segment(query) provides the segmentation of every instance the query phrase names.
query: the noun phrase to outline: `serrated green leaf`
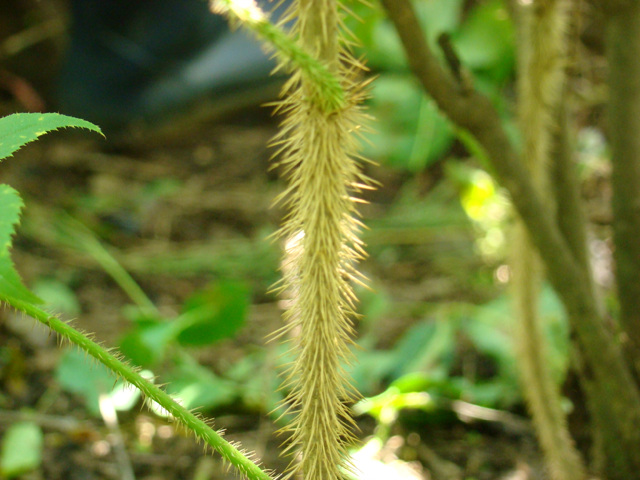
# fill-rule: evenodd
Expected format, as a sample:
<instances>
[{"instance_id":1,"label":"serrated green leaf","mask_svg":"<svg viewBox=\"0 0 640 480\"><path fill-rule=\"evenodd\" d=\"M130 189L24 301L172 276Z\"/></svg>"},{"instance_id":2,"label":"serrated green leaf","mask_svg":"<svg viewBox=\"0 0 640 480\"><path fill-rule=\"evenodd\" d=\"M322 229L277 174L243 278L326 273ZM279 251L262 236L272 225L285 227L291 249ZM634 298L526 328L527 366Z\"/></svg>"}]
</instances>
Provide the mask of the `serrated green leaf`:
<instances>
[{"instance_id":1,"label":"serrated green leaf","mask_svg":"<svg viewBox=\"0 0 640 480\"><path fill-rule=\"evenodd\" d=\"M13 298L30 303L43 303L40 299L32 293L24 286L20 277L14 267L10 257L10 250L12 242L12 236L15 232L15 226L19 221L19 216L23 203L17 191L7 185L0 184L0 291L4 296Z\"/></svg>"},{"instance_id":2,"label":"serrated green leaf","mask_svg":"<svg viewBox=\"0 0 640 480\"><path fill-rule=\"evenodd\" d=\"M12 478L33 470L39 467L42 462L43 434L41 428L36 424L32 422L21 422L10 426L5 433L2 443L2 451L0 457L0 475L3 478Z\"/></svg>"},{"instance_id":3,"label":"serrated green leaf","mask_svg":"<svg viewBox=\"0 0 640 480\"><path fill-rule=\"evenodd\" d=\"M99 127L87 121L55 113L19 113L0 118L0 160L5 159L26 144L49 132L62 128L70 127L85 128L96 132L102 134Z\"/></svg>"}]
</instances>

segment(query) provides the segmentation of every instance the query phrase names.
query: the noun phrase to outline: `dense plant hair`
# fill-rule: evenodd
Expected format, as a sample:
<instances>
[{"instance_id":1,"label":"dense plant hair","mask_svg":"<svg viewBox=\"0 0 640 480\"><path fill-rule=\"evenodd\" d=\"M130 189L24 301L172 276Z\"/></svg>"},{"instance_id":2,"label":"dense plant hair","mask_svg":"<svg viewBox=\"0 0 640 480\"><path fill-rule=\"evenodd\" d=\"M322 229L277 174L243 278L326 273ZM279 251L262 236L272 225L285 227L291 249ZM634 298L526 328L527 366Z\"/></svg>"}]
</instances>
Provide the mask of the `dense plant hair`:
<instances>
[{"instance_id":1,"label":"dense plant hair","mask_svg":"<svg viewBox=\"0 0 640 480\"><path fill-rule=\"evenodd\" d=\"M537 0L519 9L521 30L518 86L519 92L519 116L523 139L523 159L530 173L534 186L545 200L548 213L554 218L556 208L550 186L551 151L557 113L565 80L566 49L569 5L568 0ZM517 325L516 329L521 383L551 475L554 480L577 480L585 478L585 470L578 452L573 446L561 407L560 394L546 366L544 337L541 332L538 304L542 274L541 262L520 220L514 230L512 267Z\"/></svg>"},{"instance_id":2,"label":"dense plant hair","mask_svg":"<svg viewBox=\"0 0 640 480\"><path fill-rule=\"evenodd\" d=\"M357 134L363 121L358 105L363 95L356 74L360 66L351 56L342 37L340 14L336 0L301 0L290 7L282 22L296 21L292 33L304 48L340 80L345 96L344 104L336 108L326 108L337 103L321 97L299 68L284 87L284 97L277 110L286 116L275 142L279 147L279 166L290 183L279 199L289 210L279 234L288 244L280 290L291 296L290 308L285 312L286 326L280 333L289 335L295 361L286 374L285 385L292 390L288 400L288 412L295 414L295 419L288 429L293 433L287 450L300 449L300 461L292 464L288 475L300 473L308 480L327 480L344 478L349 466L345 445L351 437L351 422L347 404L356 396L345 374L344 366L349 360L355 297L351 285L352 281L362 282L353 265L365 255L358 234L361 225L357 217L354 195L368 183L358 167Z\"/></svg>"}]
</instances>

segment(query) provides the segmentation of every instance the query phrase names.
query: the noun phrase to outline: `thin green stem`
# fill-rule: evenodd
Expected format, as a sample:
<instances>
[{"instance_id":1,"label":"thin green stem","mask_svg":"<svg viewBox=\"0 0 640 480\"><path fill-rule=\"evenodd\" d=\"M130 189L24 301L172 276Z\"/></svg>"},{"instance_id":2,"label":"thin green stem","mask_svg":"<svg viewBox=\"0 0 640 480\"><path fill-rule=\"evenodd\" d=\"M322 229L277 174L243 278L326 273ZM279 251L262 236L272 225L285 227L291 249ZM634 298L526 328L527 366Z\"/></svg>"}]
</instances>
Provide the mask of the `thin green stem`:
<instances>
[{"instance_id":1,"label":"thin green stem","mask_svg":"<svg viewBox=\"0 0 640 480\"><path fill-rule=\"evenodd\" d=\"M58 333L61 337L70 341L110 369L114 373L139 389L145 396L149 400L155 401L170 413L176 421L194 433L196 437L218 452L240 472L251 480L274 480L271 476L249 459L235 447L225 440L202 419L179 404L164 391L143 378L134 367L125 363L80 332L58 318L31 304L0 294L0 301L9 304L14 308L32 317Z\"/></svg>"},{"instance_id":2,"label":"thin green stem","mask_svg":"<svg viewBox=\"0 0 640 480\"><path fill-rule=\"evenodd\" d=\"M130 299L142 310L155 316L160 316L158 309L132 277L103 245L96 237L91 230L78 221L69 216L58 224L65 235L69 237L71 247L82 249L96 260L105 271L118 285Z\"/></svg>"}]
</instances>

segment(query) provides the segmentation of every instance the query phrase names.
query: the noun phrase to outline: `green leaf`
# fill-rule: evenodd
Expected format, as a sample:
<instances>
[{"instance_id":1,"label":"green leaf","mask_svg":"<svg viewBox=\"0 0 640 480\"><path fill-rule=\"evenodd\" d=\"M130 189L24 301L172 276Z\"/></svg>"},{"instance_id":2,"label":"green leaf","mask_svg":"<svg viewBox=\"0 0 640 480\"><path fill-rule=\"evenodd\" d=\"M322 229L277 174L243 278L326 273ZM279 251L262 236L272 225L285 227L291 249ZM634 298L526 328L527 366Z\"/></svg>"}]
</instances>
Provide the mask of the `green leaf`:
<instances>
[{"instance_id":1,"label":"green leaf","mask_svg":"<svg viewBox=\"0 0 640 480\"><path fill-rule=\"evenodd\" d=\"M187 346L204 346L223 339L233 337L239 329L243 326L246 319L246 313L250 300L249 289L244 283L229 281L212 284L185 302L183 314L176 320L182 328L177 338L181 344Z\"/></svg>"},{"instance_id":2,"label":"green leaf","mask_svg":"<svg viewBox=\"0 0 640 480\"><path fill-rule=\"evenodd\" d=\"M395 346L393 350L395 358L395 366L392 372L393 377L397 378L406 373L417 371L429 372L433 375L437 374L439 370L444 369L448 370L455 344L454 327L450 322L434 320L426 320L415 325L405 333Z\"/></svg>"},{"instance_id":3,"label":"green leaf","mask_svg":"<svg viewBox=\"0 0 640 480\"><path fill-rule=\"evenodd\" d=\"M43 436L42 431L38 425L32 422L21 422L10 426L7 430L3 439L2 446L2 451L0 457L0 475L4 478L12 478L33 470L39 467L42 462Z\"/></svg>"},{"instance_id":4,"label":"green leaf","mask_svg":"<svg viewBox=\"0 0 640 480\"><path fill-rule=\"evenodd\" d=\"M442 157L452 143L454 138L452 129L433 101L427 98L415 80L406 75L382 74L374 84L371 103L372 114L385 126L385 130L367 135L364 154L392 166L415 172L422 170Z\"/></svg>"},{"instance_id":5,"label":"green leaf","mask_svg":"<svg viewBox=\"0 0 640 480\"><path fill-rule=\"evenodd\" d=\"M168 383L167 392L180 399L180 403L187 409L199 408L206 409L211 409L230 404L237 399L239 392L238 386L233 382L217 376L208 369L194 362L183 362L167 376Z\"/></svg>"},{"instance_id":6,"label":"green leaf","mask_svg":"<svg viewBox=\"0 0 640 480\"><path fill-rule=\"evenodd\" d=\"M133 386L127 382L120 380L115 385L113 389L110 393L110 400L117 411L130 411L139 401L142 395L140 391L137 387ZM149 379L153 379L153 374L150 370L145 370L140 372L142 376Z\"/></svg>"},{"instance_id":7,"label":"green leaf","mask_svg":"<svg viewBox=\"0 0 640 480\"><path fill-rule=\"evenodd\" d=\"M439 35L445 32L450 32L457 28L459 23L463 5L463 0L431 0L416 3L416 12L421 25L427 36L428 41L434 44Z\"/></svg>"},{"instance_id":8,"label":"green leaf","mask_svg":"<svg viewBox=\"0 0 640 480\"><path fill-rule=\"evenodd\" d=\"M351 366L347 366L351 383L353 384L357 391L364 395L370 395L378 391L383 384L384 380L390 377L396 366L396 356L395 352L384 350L377 350L362 348L353 349L357 359Z\"/></svg>"},{"instance_id":9,"label":"green leaf","mask_svg":"<svg viewBox=\"0 0 640 480\"><path fill-rule=\"evenodd\" d=\"M78 316L81 312L80 304L74 291L66 284L54 278L41 278L34 283L32 289L35 294L43 300L52 311L61 312L73 316Z\"/></svg>"},{"instance_id":10,"label":"green leaf","mask_svg":"<svg viewBox=\"0 0 640 480\"><path fill-rule=\"evenodd\" d=\"M79 395L85 399L88 410L96 416L100 416L99 403L100 394L110 393L115 383L115 376L102 364L97 362L78 350L73 349L66 352L60 361L56 369L56 379L61 386L67 391Z\"/></svg>"},{"instance_id":11,"label":"green leaf","mask_svg":"<svg viewBox=\"0 0 640 480\"><path fill-rule=\"evenodd\" d=\"M30 303L43 303L40 299L32 293L24 286L20 277L16 271L10 257L10 251L12 240L12 236L15 232L15 226L19 221L19 216L23 203L17 191L7 185L0 184L0 291L4 296L14 298L18 300Z\"/></svg>"},{"instance_id":12,"label":"green leaf","mask_svg":"<svg viewBox=\"0 0 640 480\"><path fill-rule=\"evenodd\" d=\"M99 127L89 122L79 119L55 113L19 113L0 118L0 160L5 159L26 144L49 132L60 128L71 127L85 128L96 132L102 134Z\"/></svg>"},{"instance_id":13,"label":"green leaf","mask_svg":"<svg viewBox=\"0 0 640 480\"><path fill-rule=\"evenodd\" d=\"M225 376L234 382L244 405L262 412L269 412L272 416L281 407L284 400L284 392L280 388L281 380L278 374L279 366L286 362L284 358L286 351L286 347L280 346L278 350L282 350L280 356L276 351L270 352L264 349L258 348L245 355L225 370Z\"/></svg>"},{"instance_id":14,"label":"green leaf","mask_svg":"<svg viewBox=\"0 0 640 480\"><path fill-rule=\"evenodd\" d=\"M367 64L375 70L397 70L404 71L408 70L405 53L394 27L376 1L371 3L355 0L348 0L347 9L355 14L346 16L345 21L349 30L358 38L362 53L367 56ZM434 47L438 36L444 32L453 32L458 28L464 4L464 0L429 0L425 1L414 2L417 15L428 42Z\"/></svg>"},{"instance_id":15,"label":"green leaf","mask_svg":"<svg viewBox=\"0 0 640 480\"><path fill-rule=\"evenodd\" d=\"M514 29L503 0L494 0L478 4L473 10L454 38L454 45L459 54L464 65L474 70L482 70L492 74L491 76L497 80L503 79L512 72L515 61Z\"/></svg>"},{"instance_id":16,"label":"green leaf","mask_svg":"<svg viewBox=\"0 0 640 480\"><path fill-rule=\"evenodd\" d=\"M515 346L512 331L513 314L509 296L505 295L501 296L485 304L478 306L474 314L474 318L464 322L462 328L469 339L479 352L492 358L498 363L502 374L515 378L517 375L515 361Z\"/></svg>"},{"instance_id":17,"label":"green leaf","mask_svg":"<svg viewBox=\"0 0 640 480\"><path fill-rule=\"evenodd\" d=\"M120 351L135 364L140 366L149 367L154 366L163 359L168 346L174 341L177 334L177 327L171 322L148 319L149 320L138 321L134 329L125 335L120 344Z\"/></svg>"}]
</instances>

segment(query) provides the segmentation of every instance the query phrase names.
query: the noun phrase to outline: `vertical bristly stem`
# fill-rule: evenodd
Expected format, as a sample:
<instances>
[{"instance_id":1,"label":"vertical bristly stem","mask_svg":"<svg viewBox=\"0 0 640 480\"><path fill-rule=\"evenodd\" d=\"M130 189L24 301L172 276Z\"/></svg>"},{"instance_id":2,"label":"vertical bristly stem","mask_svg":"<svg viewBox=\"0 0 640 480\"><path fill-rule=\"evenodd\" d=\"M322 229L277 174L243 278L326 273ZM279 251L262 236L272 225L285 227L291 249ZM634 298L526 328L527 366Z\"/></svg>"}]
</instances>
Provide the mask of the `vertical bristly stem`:
<instances>
[{"instance_id":1,"label":"vertical bristly stem","mask_svg":"<svg viewBox=\"0 0 640 480\"><path fill-rule=\"evenodd\" d=\"M356 162L356 134L361 121L357 105L362 91L353 78L354 64L341 42L337 0L300 0L288 13L297 19L293 32L303 48L340 79L345 93L345 107L331 109L326 106L337 104L322 96L298 71L285 88L286 98L279 107L286 117L276 143L282 146L280 164L290 184L282 196L290 211L280 232L285 239L294 239L297 244L290 252L284 272L283 288L293 296L291 306L285 314L296 360L287 375L287 384L293 389L289 397L289 411L296 415L291 427L293 447L300 449L300 460L291 467L290 475L301 474L307 480L331 480L343 478L349 467L345 444L350 437L350 419L347 404L355 396L344 373L344 363L349 360L354 299L350 282L358 275L352 265L364 255L357 235L359 227L352 196L365 183Z\"/></svg>"},{"instance_id":2,"label":"vertical bristly stem","mask_svg":"<svg viewBox=\"0 0 640 480\"><path fill-rule=\"evenodd\" d=\"M568 20L568 2L564 0L538 0L520 8L521 24L519 79L519 114L524 144L522 158L530 173L532 182L545 201L548 216L555 217L557 208L552 199L550 180L552 138L558 127L555 123L558 113L565 79ZM585 468L568 432L566 418L561 406L560 392L552 378L546 362L546 345L541 329L538 305L542 275L541 262L523 224L520 220L516 225L512 253L513 282L517 320L517 334L521 382L552 479L557 480L580 480L586 477Z\"/></svg>"}]
</instances>

